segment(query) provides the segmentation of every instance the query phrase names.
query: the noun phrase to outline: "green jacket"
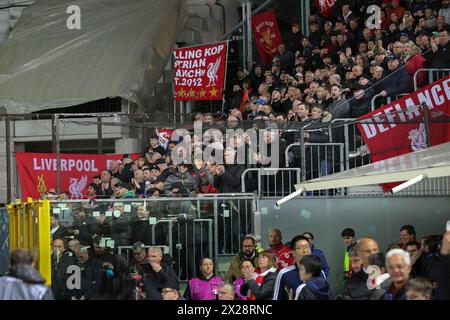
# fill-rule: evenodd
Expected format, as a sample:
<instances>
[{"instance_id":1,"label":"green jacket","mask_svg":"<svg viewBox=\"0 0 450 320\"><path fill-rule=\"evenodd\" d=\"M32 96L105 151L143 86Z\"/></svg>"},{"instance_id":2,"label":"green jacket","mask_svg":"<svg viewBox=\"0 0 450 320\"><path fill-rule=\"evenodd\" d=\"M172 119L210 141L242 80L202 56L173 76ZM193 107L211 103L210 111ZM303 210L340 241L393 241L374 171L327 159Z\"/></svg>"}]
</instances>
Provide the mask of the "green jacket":
<instances>
[{"instance_id":1,"label":"green jacket","mask_svg":"<svg viewBox=\"0 0 450 320\"><path fill-rule=\"evenodd\" d=\"M132 191L129 191L125 193L119 197L121 199L136 198L136 196L135 191L131 190Z\"/></svg>"}]
</instances>

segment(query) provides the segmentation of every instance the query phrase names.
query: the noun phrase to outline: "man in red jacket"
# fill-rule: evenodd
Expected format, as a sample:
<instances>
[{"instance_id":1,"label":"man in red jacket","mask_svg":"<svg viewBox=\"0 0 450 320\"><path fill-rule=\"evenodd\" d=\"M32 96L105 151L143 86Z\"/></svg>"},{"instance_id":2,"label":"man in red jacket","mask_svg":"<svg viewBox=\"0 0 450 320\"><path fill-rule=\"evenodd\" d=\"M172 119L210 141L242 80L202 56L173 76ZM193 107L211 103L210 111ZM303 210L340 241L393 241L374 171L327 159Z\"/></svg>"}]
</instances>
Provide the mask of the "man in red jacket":
<instances>
[{"instance_id":1,"label":"man in red jacket","mask_svg":"<svg viewBox=\"0 0 450 320\"><path fill-rule=\"evenodd\" d=\"M279 270L288 267L294 263L294 259L292 255L291 250L288 246L283 245L282 240L282 235L280 229L273 229L269 230L269 244L270 248L266 251L272 254L277 264Z\"/></svg>"}]
</instances>

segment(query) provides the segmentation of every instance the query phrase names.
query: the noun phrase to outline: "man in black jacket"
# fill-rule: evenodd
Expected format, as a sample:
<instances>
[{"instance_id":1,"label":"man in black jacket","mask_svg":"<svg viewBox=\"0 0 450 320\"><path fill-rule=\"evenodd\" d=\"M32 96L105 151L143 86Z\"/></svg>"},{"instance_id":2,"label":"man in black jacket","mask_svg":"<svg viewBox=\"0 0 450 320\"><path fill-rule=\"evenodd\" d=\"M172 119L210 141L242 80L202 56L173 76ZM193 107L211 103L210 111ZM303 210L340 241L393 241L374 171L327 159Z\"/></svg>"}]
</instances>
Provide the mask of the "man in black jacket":
<instances>
[{"instance_id":1,"label":"man in black jacket","mask_svg":"<svg viewBox=\"0 0 450 320\"><path fill-rule=\"evenodd\" d=\"M56 300L66 300L70 299L70 293L67 286L67 280L69 275L67 272L68 267L76 264L76 260L75 253L70 250L66 250L65 240L60 239L53 239L52 250L51 262L52 272L52 281L51 288Z\"/></svg>"},{"instance_id":2,"label":"man in black jacket","mask_svg":"<svg viewBox=\"0 0 450 320\"><path fill-rule=\"evenodd\" d=\"M145 270L144 281L143 289L146 295L147 299L152 300L161 300L160 291L168 281L173 281L178 283L178 278L175 272L171 266L166 264L162 261L163 254L161 248L155 246L148 249L149 268Z\"/></svg>"},{"instance_id":3,"label":"man in black jacket","mask_svg":"<svg viewBox=\"0 0 450 320\"><path fill-rule=\"evenodd\" d=\"M450 38L448 32L448 30L444 30L439 33L439 37L435 39L435 40L431 42L431 46L434 53L432 68L450 68ZM437 32L433 35L437 36ZM439 42L439 45L436 43Z\"/></svg>"},{"instance_id":4,"label":"man in black jacket","mask_svg":"<svg viewBox=\"0 0 450 320\"><path fill-rule=\"evenodd\" d=\"M371 292L367 285L367 280L369 276L367 269L369 266L369 258L370 256L379 252L379 248L377 243L374 239L370 238L361 238L355 248L358 256L363 260L363 264L362 268L359 272L355 272L350 279L346 282L345 286L344 295L347 299L356 300L366 300L370 298Z\"/></svg>"},{"instance_id":5,"label":"man in black jacket","mask_svg":"<svg viewBox=\"0 0 450 320\"><path fill-rule=\"evenodd\" d=\"M78 260L78 264L81 270L81 289L74 289L74 295L72 296L72 300L98 300L100 297L99 291L102 284L101 269L102 268L99 262L94 258L90 257L89 253L88 248L84 247L77 250L76 255Z\"/></svg>"},{"instance_id":6,"label":"man in black jacket","mask_svg":"<svg viewBox=\"0 0 450 320\"><path fill-rule=\"evenodd\" d=\"M144 205L139 205L137 209L137 215L131 219L130 228L131 229L130 242L131 243L141 242L149 246L152 242L152 226L149 222L149 213L147 209Z\"/></svg>"},{"instance_id":7,"label":"man in black jacket","mask_svg":"<svg viewBox=\"0 0 450 320\"><path fill-rule=\"evenodd\" d=\"M45 280L34 267L33 255L29 249L17 249L11 253L10 262L10 268L8 274L0 278L0 300L53 300L53 296L49 287L44 284Z\"/></svg>"},{"instance_id":8,"label":"man in black jacket","mask_svg":"<svg viewBox=\"0 0 450 320\"><path fill-rule=\"evenodd\" d=\"M333 149L330 147L313 145L306 148L305 160L307 176L307 179L316 178L320 176L324 176L332 173L333 169L333 164L332 159ZM308 143L329 143L329 138L328 129L325 124L322 124L322 120L323 110L321 106L315 103L311 108L311 117L307 125L307 129L304 133L304 141Z\"/></svg>"},{"instance_id":9,"label":"man in black jacket","mask_svg":"<svg viewBox=\"0 0 450 320\"><path fill-rule=\"evenodd\" d=\"M51 230L50 231L51 236L51 240L58 239L64 239L66 232L65 228L62 227L59 223L59 216L56 214L52 214L50 217Z\"/></svg>"},{"instance_id":10,"label":"man in black jacket","mask_svg":"<svg viewBox=\"0 0 450 320\"><path fill-rule=\"evenodd\" d=\"M75 239L79 240L80 244L84 246L90 246L92 241L92 236L91 227L95 224L95 220L91 217L87 216L85 208L80 208L78 212L76 213L73 224L72 229L68 231L70 233L74 235Z\"/></svg>"},{"instance_id":11,"label":"man in black jacket","mask_svg":"<svg viewBox=\"0 0 450 320\"><path fill-rule=\"evenodd\" d=\"M440 254L439 260L437 268L438 272L437 273L437 288L434 297L434 299L446 300L450 300L450 278L448 274L448 270L450 270L450 232L447 228L447 232L443 236Z\"/></svg>"},{"instance_id":12,"label":"man in black jacket","mask_svg":"<svg viewBox=\"0 0 450 320\"><path fill-rule=\"evenodd\" d=\"M227 148L224 153L225 165L220 164L216 166L213 173L214 177L214 182L213 186L218 189L220 193L233 193L241 191L241 178L243 171L244 173L245 167L241 164L236 164L236 151L231 148Z\"/></svg>"},{"instance_id":13,"label":"man in black jacket","mask_svg":"<svg viewBox=\"0 0 450 320\"><path fill-rule=\"evenodd\" d=\"M128 268L126 260L121 256L114 254L112 249L104 246L102 243L102 237L97 236L93 239L95 255L95 258L103 268L100 274L102 278L99 293L100 298L104 300L119 299L123 299L128 296L126 278Z\"/></svg>"},{"instance_id":14,"label":"man in black jacket","mask_svg":"<svg viewBox=\"0 0 450 320\"><path fill-rule=\"evenodd\" d=\"M365 86L357 84L354 89L354 99L350 100L350 110L352 118L357 118L370 112L371 112L371 100L373 96L373 92L372 89L365 90Z\"/></svg>"},{"instance_id":15,"label":"man in black jacket","mask_svg":"<svg viewBox=\"0 0 450 320\"><path fill-rule=\"evenodd\" d=\"M409 76L405 68L400 63L399 56L392 54L387 57L388 70L385 73L382 80L382 85L383 90L379 94L382 96L388 96L395 100L395 96L403 93L407 93L409 89L408 82L409 84Z\"/></svg>"}]
</instances>

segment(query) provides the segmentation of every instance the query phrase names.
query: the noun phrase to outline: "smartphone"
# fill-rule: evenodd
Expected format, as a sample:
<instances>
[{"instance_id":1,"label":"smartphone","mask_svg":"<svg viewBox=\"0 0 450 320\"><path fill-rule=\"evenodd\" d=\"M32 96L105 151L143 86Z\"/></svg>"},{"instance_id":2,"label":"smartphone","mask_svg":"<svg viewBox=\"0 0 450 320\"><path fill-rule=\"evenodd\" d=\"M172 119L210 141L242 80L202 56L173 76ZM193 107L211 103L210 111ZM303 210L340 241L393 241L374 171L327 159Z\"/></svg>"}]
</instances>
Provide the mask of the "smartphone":
<instances>
[{"instance_id":1,"label":"smartphone","mask_svg":"<svg viewBox=\"0 0 450 320\"><path fill-rule=\"evenodd\" d=\"M448 220L446 226L446 231L449 232L450 232L450 220Z\"/></svg>"}]
</instances>

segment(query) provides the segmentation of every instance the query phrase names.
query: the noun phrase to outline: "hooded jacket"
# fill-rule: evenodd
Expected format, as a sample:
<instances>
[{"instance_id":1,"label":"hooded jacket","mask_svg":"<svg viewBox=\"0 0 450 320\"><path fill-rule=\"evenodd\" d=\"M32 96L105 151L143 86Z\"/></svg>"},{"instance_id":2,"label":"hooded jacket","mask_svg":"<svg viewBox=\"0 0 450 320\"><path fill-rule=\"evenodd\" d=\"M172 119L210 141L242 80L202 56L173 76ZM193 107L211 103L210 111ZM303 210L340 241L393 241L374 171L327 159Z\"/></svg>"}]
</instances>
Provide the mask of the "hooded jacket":
<instances>
[{"instance_id":1,"label":"hooded jacket","mask_svg":"<svg viewBox=\"0 0 450 320\"><path fill-rule=\"evenodd\" d=\"M324 277L320 276L319 277L315 277L307 281L298 287L296 291L295 300L330 300L330 289L329 285L327 281Z\"/></svg>"},{"instance_id":2,"label":"hooded jacket","mask_svg":"<svg viewBox=\"0 0 450 320\"><path fill-rule=\"evenodd\" d=\"M54 298L52 293L49 287L45 285L45 281L37 270L33 269L31 265L22 264L18 264L11 267L9 274L0 278L0 300L53 300Z\"/></svg>"},{"instance_id":3,"label":"hooded jacket","mask_svg":"<svg viewBox=\"0 0 450 320\"><path fill-rule=\"evenodd\" d=\"M190 195L192 196L195 191L195 180L193 176L187 171L183 174L178 171L175 171L172 175L168 176L165 182L165 192L166 194L170 194L175 183L181 183Z\"/></svg>"}]
</instances>

